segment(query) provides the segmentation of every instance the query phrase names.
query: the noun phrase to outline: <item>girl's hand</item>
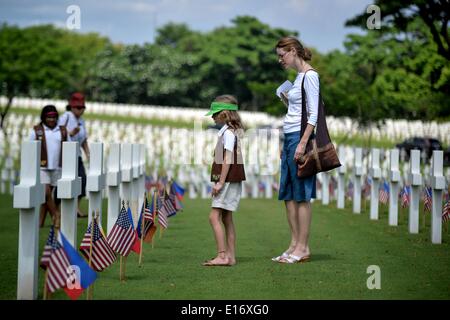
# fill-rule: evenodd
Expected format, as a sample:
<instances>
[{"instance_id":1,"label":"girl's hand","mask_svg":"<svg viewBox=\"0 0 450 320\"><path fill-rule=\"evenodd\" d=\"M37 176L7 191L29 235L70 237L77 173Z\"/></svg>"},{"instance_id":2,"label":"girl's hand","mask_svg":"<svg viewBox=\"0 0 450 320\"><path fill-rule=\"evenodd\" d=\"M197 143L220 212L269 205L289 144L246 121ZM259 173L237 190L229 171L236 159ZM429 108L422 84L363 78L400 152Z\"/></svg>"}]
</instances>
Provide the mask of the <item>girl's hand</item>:
<instances>
[{"instance_id":1,"label":"girl's hand","mask_svg":"<svg viewBox=\"0 0 450 320\"><path fill-rule=\"evenodd\" d=\"M297 147L294 156L294 160L297 161L299 160L301 156L305 153L306 144L300 142Z\"/></svg>"},{"instance_id":2,"label":"girl's hand","mask_svg":"<svg viewBox=\"0 0 450 320\"><path fill-rule=\"evenodd\" d=\"M80 129L78 126L76 127L70 132L70 136L72 137L77 134L79 134L77 133L81 130Z\"/></svg>"},{"instance_id":3,"label":"girl's hand","mask_svg":"<svg viewBox=\"0 0 450 320\"><path fill-rule=\"evenodd\" d=\"M218 195L223 187L223 183L219 182L218 182L213 186L212 191L212 195L213 197Z\"/></svg>"}]
</instances>

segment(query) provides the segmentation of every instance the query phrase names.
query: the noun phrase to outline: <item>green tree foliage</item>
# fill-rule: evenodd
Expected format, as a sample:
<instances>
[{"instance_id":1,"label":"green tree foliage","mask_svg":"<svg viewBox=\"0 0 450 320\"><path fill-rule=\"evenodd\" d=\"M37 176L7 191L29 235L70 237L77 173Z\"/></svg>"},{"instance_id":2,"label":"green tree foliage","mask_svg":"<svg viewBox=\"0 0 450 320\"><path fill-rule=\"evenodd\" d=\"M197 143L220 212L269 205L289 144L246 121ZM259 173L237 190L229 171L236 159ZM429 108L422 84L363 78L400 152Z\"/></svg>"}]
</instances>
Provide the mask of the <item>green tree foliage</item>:
<instances>
[{"instance_id":1,"label":"green tree foliage","mask_svg":"<svg viewBox=\"0 0 450 320\"><path fill-rule=\"evenodd\" d=\"M325 101L333 107L327 109L330 114L354 116L363 124L388 118L428 119L445 118L449 116L448 106L450 105L450 80L449 75L450 61L438 53L437 46L432 36L421 19L417 17L414 21L410 21L403 31L395 26L382 26L380 30L370 30L364 35L349 35L345 43L346 52L330 52L325 58L325 70L323 74Z\"/></svg>"},{"instance_id":2,"label":"green tree foliage","mask_svg":"<svg viewBox=\"0 0 450 320\"><path fill-rule=\"evenodd\" d=\"M170 23L159 28L154 43L135 45L115 44L96 34L82 34L48 26L21 28L4 25L0 27L0 93L11 99L17 95L66 99L71 92L78 90L85 92L89 100L124 103L148 104L190 107L207 107L215 96L228 93L236 95L242 109L264 111L280 116L287 110L275 95L275 89L287 79L293 80L296 72L283 70L277 60L274 46L281 37L289 35L297 36L296 32L271 27L251 16L238 16L230 24L205 33L194 31L184 24ZM381 30L369 30L364 34L347 36L344 51L335 50L323 55L312 47L313 57L311 63L321 76L321 88L328 115L355 117L363 125L387 118L431 119L449 117L450 64L440 48L446 46L443 28L447 21L433 9L429 15L440 31L442 43L436 42L435 33L421 13L421 4L414 7L407 1L400 11L399 1L387 2L382 0L375 2L381 6L383 21ZM362 17L355 17L350 24L362 23Z\"/></svg>"},{"instance_id":3,"label":"green tree foliage","mask_svg":"<svg viewBox=\"0 0 450 320\"><path fill-rule=\"evenodd\" d=\"M450 1L446 0L376 0L374 4L380 7L382 22L383 26L394 26L401 31L408 31L410 24L416 24L416 20L420 19L431 36L436 45L437 53L450 61L450 41L448 24L450 17ZM346 23L347 26L359 26L365 29L366 27L367 13L362 13L350 19Z\"/></svg>"},{"instance_id":4,"label":"green tree foliage","mask_svg":"<svg viewBox=\"0 0 450 320\"><path fill-rule=\"evenodd\" d=\"M25 95L34 97L67 98L71 91L85 89L84 84L89 76L89 71L96 54L103 49L104 44L110 42L106 38L102 38L95 34L82 35L70 32L47 25L35 26L22 29L4 24L0 28L0 93L8 98L8 104L1 109L1 127L14 97L18 95Z\"/></svg>"}]
</instances>

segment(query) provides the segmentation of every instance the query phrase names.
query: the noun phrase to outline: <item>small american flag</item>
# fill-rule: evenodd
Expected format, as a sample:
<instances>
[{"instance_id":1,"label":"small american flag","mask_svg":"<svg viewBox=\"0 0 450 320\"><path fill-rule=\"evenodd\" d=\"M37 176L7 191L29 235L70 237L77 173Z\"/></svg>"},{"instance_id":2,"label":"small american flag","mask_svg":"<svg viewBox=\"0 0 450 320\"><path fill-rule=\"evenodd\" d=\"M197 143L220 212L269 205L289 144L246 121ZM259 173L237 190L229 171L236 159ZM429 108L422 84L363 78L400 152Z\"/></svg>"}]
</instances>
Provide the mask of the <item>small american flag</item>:
<instances>
[{"instance_id":1,"label":"small american flag","mask_svg":"<svg viewBox=\"0 0 450 320\"><path fill-rule=\"evenodd\" d=\"M379 201L384 204L387 204L388 202L389 196L389 192L390 192L388 183L384 180L382 184L381 186L380 184L379 197Z\"/></svg>"},{"instance_id":2,"label":"small american flag","mask_svg":"<svg viewBox=\"0 0 450 320\"><path fill-rule=\"evenodd\" d=\"M402 207L405 208L409 206L410 202L410 186L404 186L400 194L401 195L401 199Z\"/></svg>"},{"instance_id":3,"label":"small american flag","mask_svg":"<svg viewBox=\"0 0 450 320\"><path fill-rule=\"evenodd\" d=\"M52 253L56 247L57 241L57 237L55 233L54 227L53 224L50 228L49 235L46 242L42 255L40 262L40 266L45 270L48 266L50 261L50 258Z\"/></svg>"},{"instance_id":4,"label":"small american flag","mask_svg":"<svg viewBox=\"0 0 450 320\"><path fill-rule=\"evenodd\" d=\"M163 205L166 209L167 213L167 217L169 217L174 216L177 212L177 211L172 203L172 202L169 197L165 197L163 201Z\"/></svg>"},{"instance_id":5,"label":"small american flag","mask_svg":"<svg viewBox=\"0 0 450 320\"><path fill-rule=\"evenodd\" d=\"M450 199L449 201L448 199L443 208L442 217L442 221L444 222L448 222L446 221L450 220Z\"/></svg>"},{"instance_id":6,"label":"small american flag","mask_svg":"<svg viewBox=\"0 0 450 320\"><path fill-rule=\"evenodd\" d=\"M165 205L163 205L163 199L160 198L162 197L158 197L158 220L159 225L164 228L168 228L168 214L169 214ZM161 205L159 205L160 204L161 202Z\"/></svg>"},{"instance_id":7,"label":"small american flag","mask_svg":"<svg viewBox=\"0 0 450 320\"><path fill-rule=\"evenodd\" d=\"M115 224L109 234L108 233L107 241L111 248L116 252L123 256L127 256L130 252L131 248L134 243L135 239L135 231L132 225L127 211L123 205L118 218Z\"/></svg>"},{"instance_id":8,"label":"small american flag","mask_svg":"<svg viewBox=\"0 0 450 320\"><path fill-rule=\"evenodd\" d=\"M432 206L432 188L426 185L423 191L424 210L430 212L431 212Z\"/></svg>"},{"instance_id":9,"label":"small american flag","mask_svg":"<svg viewBox=\"0 0 450 320\"><path fill-rule=\"evenodd\" d=\"M353 198L354 189L354 185L352 181L349 181L347 188L346 195L349 200Z\"/></svg>"},{"instance_id":10,"label":"small american flag","mask_svg":"<svg viewBox=\"0 0 450 320\"><path fill-rule=\"evenodd\" d=\"M362 190L362 196L366 198L366 199L369 198L371 193L372 179L371 177L366 177L366 178L363 185Z\"/></svg>"},{"instance_id":11,"label":"small american flag","mask_svg":"<svg viewBox=\"0 0 450 320\"><path fill-rule=\"evenodd\" d=\"M156 226L154 222L155 221L154 212L156 210L153 210L154 200L155 196L153 194L151 205L149 205L147 198L145 198L144 215L144 233L143 231L144 238L144 242L152 242L153 236L156 231Z\"/></svg>"},{"instance_id":12,"label":"small american flag","mask_svg":"<svg viewBox=\"0 0 450 320\"><path fill-rule=\"evenodd\" d=\"M50 292L54 293L57 289L66 287L68 278L68 267L71 265L64 249L57 240L54 249L50 257L47 271L48 271L46 282L47 287Z\"/></svg>"},{"instance_id":13,"label":"small american flag","mask_svg":"<svg viewBox=\"0 0 450 320\"><path fill-rule=\"evenodd\" d=\"M95 218L90 224L83 238L79 249L89 262L90 249L91 247L91 231L93 226L92 248L91 265L95 271L102 271L110 265L116 260L116 255L113 250L105 239L104 234L101 228L97 222L97 218Z\"/></svg>"},{"instance_id":14,"label":"small american flag","mask_svg":"<svg viewBox=\"0 0 450 320\"><path fill-rule=\"evenodd\" d=\"M178 198L175 194L169 194L169 198L171 201L174 207L177 212L181 210L182 210L183 207L182 206L179 199Z\"/></svg>"}]
</instances>

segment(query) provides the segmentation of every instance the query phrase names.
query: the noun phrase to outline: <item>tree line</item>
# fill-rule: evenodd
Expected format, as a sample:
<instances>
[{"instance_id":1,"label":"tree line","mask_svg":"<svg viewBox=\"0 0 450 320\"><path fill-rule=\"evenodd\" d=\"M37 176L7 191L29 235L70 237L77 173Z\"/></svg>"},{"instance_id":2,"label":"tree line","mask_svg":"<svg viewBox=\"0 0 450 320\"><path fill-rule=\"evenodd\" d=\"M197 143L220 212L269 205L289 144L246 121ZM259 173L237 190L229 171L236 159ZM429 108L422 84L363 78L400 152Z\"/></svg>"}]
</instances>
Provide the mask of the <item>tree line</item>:
<instances>
[{"instance_id":1,"label":"tree line","mask_svg":"<svg viewBox=\"0 0 450 320\"><path fill-rule=\"evenodd\" d=\"M302 36L291 30L273 28L251 16L238 16L232 20L231 26L217 28L209 32L192 31L187 25L170 23L159 28L154 42L141 45L124 45L94 33L83 34L57 28L51 25L42 25L23 28L5 24L0 26L0 94L7 96L10 101L16 96L23 95L34 97L67 99L72 91L84 91L89 100L96 101L193 107L208 107L210 102L217 94L230 93L238 97L242 109L263 111L276 115L284 114L285 108L273 92L286 79L294 80L295 74L283 70L278 63L274 47L279 38L289 35ZM381 120L385 118L432 119L450 119L450 61L448 55L448 12L443 12L444 8L424 7L428 15L424 18L414 1L375 1L384 12L381 30L367 30L362 34L349 34L344 43L345 49L322 53L312 48L313 54L312 64L321 75L322 94L328 115L348 116L364 123ZM364 13L348 20L347 25L365 27L364 22L368 15ZM402 19L399 15L406 8L416 8ZM10 107L3 106L2 119Z\"/></svg>"}]
</instances>

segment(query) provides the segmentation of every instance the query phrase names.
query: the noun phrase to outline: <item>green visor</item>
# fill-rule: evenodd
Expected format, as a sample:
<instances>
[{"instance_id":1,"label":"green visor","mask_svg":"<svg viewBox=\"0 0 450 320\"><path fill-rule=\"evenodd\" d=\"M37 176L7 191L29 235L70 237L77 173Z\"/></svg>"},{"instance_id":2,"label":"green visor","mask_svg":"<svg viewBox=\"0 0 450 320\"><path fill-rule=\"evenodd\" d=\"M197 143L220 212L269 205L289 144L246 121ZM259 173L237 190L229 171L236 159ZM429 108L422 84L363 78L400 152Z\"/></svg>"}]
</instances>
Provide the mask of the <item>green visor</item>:
<instances>
[{"instance_id":1,"label":"green visor","mask_svg":"<svg viewBox=\"0 0 450 320\"><path fill-rule=\"evenodd\" d=\"M238 110L238 106L234 104L225 103L221 102L214 102L211 104L210 111L204 116L209 116L214 114L223 110L231 110L236 111Z\"/></svg>"}]
</instances>

